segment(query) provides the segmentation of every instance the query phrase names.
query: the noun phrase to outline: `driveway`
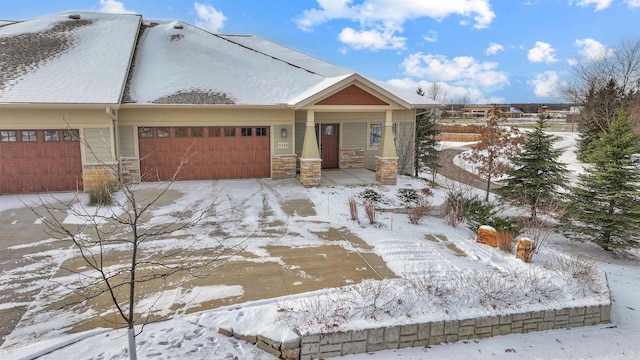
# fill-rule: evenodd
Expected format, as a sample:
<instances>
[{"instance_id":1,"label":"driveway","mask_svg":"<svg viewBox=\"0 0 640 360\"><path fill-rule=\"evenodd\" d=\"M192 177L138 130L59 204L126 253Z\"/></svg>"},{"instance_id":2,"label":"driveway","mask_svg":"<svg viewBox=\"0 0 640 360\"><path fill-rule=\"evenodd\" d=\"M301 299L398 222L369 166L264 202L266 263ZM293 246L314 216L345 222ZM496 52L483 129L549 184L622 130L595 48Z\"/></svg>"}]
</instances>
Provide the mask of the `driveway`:
<instances>
[{"instance_id":1,"label":"driveway","mask_svg":"<svg viewBox=\"0 0 640 360\"><path fill-rule=\"evenodd\" d=\"M202 226L149 242L142 251L166 255L163 260L169 264L184 262L184 253L172 251L176 242L194 239L206 239L197 250L205 253L222 243L234 250L224 254L211 267L207 276L195 278L182 274L150 282L137 288L139 304L149 304L151 320L238 303L311 291L354 283L371 278L396 277L366 243L343 227L333 225L316 213L316 204L304 196L305 192L297 181L260 179L206 182L180 182L162 198L162 204L152 209L151 221L161 222L178 209L193 209L199 201L214 193L222 200L221 211L206 218ZM34 195L0 196L0 235L0 341L6 348L29 332L40 333L32 328L49 326L59 332L73 332L99 327L124 326L115 314L110 298L103 295L84 303L77 288L88 269L69 242L52 238L45 233L46 228L27 206L19 204L20 200L31 202L40 200ZM120 246L105 252L105 261L113 265L128 263L130 252ZM70 227L77 227L69 213L57 212L55 216ZM156 190L147 188L138 192L141 198L153 197ZM86 194L79 194L80 204L86 201ZM59 194L60 198L73 198L73 194ZM43 194L43 198L55 205L56 201ZM146 275L154 269L144 269L140 275ZM32 205L36 211L42 212L42 207Z\"/></svg>"}]
</instances>

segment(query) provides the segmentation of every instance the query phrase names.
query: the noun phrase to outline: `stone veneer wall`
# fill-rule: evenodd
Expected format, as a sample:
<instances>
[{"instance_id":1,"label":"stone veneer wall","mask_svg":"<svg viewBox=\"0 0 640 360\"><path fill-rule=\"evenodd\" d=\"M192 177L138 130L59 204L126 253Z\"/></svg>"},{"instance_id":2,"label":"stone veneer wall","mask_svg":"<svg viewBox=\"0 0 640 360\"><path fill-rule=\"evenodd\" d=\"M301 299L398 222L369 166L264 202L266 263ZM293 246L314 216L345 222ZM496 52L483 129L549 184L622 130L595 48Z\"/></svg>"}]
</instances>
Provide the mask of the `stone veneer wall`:
<instances>
[{"instance_id":1,"label":"stone veneer wall","mask_svg":"<svg viewBox=\"0 0 640 360\"><path fill-rule=\"evenodd\" d=\"M249 336L234 334L231 330L220 328L219 333L255 344L277 358L291 360L306 360L355 354L410 347L420 347L464 340L485 338L502 335L595 325L610 322L611 304L580 307L491 316L472 319L438 321L427 323L400 325L391 327L357 330L333 333L304 335L297 339L286 343L278 342L262 336Z\"/></svg>"},{"instance_id":2,"label":"stone veneer wall","mask_svg":"<svg viewBox=\"0 0 640 360\"><path fill-rule=\"evenodd\" d=\"M272 161L271 178L273 179L296 178L296 169L297 155L292 154L290 155L276 155L272 156Z\"/></svg>"},{"instance_id":3,"label":"stone veneer wall","mask_svg":"<svg viewBox=\"0 0 640 360\"><path fill-rule=\"evenodd\" d=\"M119 183L117 173L117 169L115 165L83 165L83 189L86 191L93 186L98 185L105 182L105 181L111 184L113 188L119 188Z\"/></svg>"},{"instance_id":4,"label":"stone veneer wall","mask_svg":"<svg viewBox=\"0 0 640 360\"><path fill-rule=\"evenodd\" d=\"M137 183L141 181L140 168L140 163L139 159L135 158L122 158L120 161L121 167L121 171L122 181L126 184L133 184Z\"/></svg>"},{"instance_id":5,"label":"stone veneer wall","mask_svg":"<svg viewBox=\"0 0 640 360\"><path fill-rule=\"evenodd\" d=\"M360 148L342 148L340 151L340 163L339 167L345 169L364 168L364 163L365 153L364 149Z\"/></svg>"},{"instance_id":6,"label":"stone veneer wall","mask_svg":"<svg viewBox=\"0 0 640 360\"><path fill-rule=\"evenodd\" d=\"M304 159L300 158L300 181L303 186L316 186L320 185L321 179L321 159Z\"/></svg>"},{"instance_id":7,"label":"stone veneer wall","mask_svg":"<svg viewBox=\"0 0 640 360\"><path fill-rule=\"evenodd\" d=\"M396 184L397 182L398 161L398 157L385 157L375 156L376 170L375 168L376 181L377 181L383 184Z\"/></svg>"}]
</instances>

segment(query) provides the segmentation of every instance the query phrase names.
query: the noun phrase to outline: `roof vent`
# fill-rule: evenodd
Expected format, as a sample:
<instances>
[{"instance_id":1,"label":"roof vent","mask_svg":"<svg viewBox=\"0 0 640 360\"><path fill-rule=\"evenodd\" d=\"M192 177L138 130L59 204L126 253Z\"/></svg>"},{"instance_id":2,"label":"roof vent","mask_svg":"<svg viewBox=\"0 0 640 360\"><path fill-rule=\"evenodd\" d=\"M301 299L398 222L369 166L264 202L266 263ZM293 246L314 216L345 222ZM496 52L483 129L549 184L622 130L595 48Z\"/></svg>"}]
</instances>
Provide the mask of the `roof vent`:
<instances>
[{"instance_id":1,"label":"roof vent","mask_svg":"<svg viewBox=\"0 0 640 360\"><path fill-rule=\"evenodd\" d=\"M80 20L81 18L82 17L78 14L71 14L67 17L70 19L76 20Z\"/></svg>"},{"instance_id":2,"label":"roof vent","mask_svg":"<svg viewBox=\"0 0 640 360\"><path fill-rule=\"evenodd\" d=\"M180 30L184 28L183 25L179 24L175 24L177 25L174 25L174 29L178 29Z\"/></svg>"}]
</instances>

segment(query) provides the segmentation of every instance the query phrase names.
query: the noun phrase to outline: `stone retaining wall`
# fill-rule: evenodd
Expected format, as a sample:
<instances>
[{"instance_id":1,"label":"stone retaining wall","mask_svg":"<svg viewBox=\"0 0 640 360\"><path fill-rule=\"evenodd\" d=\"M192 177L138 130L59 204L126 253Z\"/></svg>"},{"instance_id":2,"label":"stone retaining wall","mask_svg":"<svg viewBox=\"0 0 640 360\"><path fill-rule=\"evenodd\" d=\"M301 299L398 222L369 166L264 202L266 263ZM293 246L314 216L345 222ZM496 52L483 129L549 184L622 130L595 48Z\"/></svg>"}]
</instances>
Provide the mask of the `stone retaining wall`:
<instances>
[{"instance_id":1,"label":"stone retaining wall","mask_svg":"<svg viewBox=\"0 0 640 360\"><path fill-rule=\"evenodd\" d=\"M220 327L219 332L254 344L278 358L292 360L306 360L355 354L410 347L421 347L471 339L478 339L509 334L596 325L610 322L611 304L604 305L558 309L458 320L437 321L428 323L401 325L390 327L322 334L305 335L293 341L285 343L274 341L262 336L248 336L235 334L231 331Z\"/></svg>"}]
</instances>

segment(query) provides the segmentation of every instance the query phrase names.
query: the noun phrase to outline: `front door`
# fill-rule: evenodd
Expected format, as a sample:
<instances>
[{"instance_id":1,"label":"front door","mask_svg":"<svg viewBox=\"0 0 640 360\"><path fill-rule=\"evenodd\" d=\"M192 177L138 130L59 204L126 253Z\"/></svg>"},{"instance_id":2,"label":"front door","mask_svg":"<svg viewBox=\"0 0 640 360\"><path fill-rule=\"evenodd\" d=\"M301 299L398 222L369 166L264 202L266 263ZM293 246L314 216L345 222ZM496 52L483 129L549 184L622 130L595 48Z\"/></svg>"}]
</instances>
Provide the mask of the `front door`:
<instances>
[{"instance_id":1,"label":"front door","mask_svg":"<svg viewBox=\"0 0 640 360\"><path fill-rule=\"evenodd\" d=\"M334 169L339 167L338 155L339 147L339 124L321 124L320 138L319 141L321 150L322 168L327 169Z\"/></svg>"}]
</instances>

